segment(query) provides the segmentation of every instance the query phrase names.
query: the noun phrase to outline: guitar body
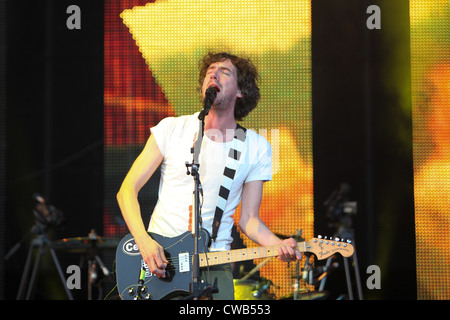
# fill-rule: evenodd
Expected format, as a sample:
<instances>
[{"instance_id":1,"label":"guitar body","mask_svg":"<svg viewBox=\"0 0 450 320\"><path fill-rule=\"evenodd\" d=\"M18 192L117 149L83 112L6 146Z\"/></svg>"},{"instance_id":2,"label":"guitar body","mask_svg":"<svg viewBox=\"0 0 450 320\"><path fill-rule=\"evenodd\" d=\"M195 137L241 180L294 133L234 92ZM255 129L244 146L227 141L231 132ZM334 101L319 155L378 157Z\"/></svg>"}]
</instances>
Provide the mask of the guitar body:
<instances>
[{"instance_id":1,"label":"guitar body","mask_svg":"<svg viewBox=\"0 0 450 320\"><path fill-rule=\"evenodd\" d=\"M186 232L179 236L171 238L151 233L150 236L164 248L164 252L166 257L169 262L166 268L166 278L160 278L152 274L145 263L134 240L133 236L129 234L122 239L119 244L116 251L116 274L118 291L120 296L123 300L134 300L139 298L138 290L140 290L139 281L141 274L141 270L145 269L144 292L141 291L142 298L147 298L151 300L171 299L177 296L186 296L190 294L190 287L193 280L193 268L192 255L194 251L194 238L191 232ZM208 252L209 233L205 230L201 228L198 246L198 253Z\"/></svg>"},{"instance_id":2,"label":"guitar body","mask_svg":"<svg viewBox=\"0 0 450 320\"><path fill-rule=\"evenodd\" d=\"M132 235L128 234L120 242L116 251L116 271L117 285L120 297L125 300L146 299L153 300L170 299L176 297L189 295L191 291L190 287L193 282L193 257L195 241L191 232L186 232L179 236L171 238L151 233L150 236L163 247L165 256L168 261L165 278L160 278L152 274L144 262ZM209 252L208 247L210 237L206 230L200 229L198 253L199 267L205 267L260 258L274 257L278 255L279 245L263 247L252 247L248 248ZM347 258L353 255L354 249L350 241L345 242L336 238L318 237L307 241L297 242L297 249L301 252L310 252L315 254L317 259L322 260L338 253Z\"/></svg>"}]
</instances>

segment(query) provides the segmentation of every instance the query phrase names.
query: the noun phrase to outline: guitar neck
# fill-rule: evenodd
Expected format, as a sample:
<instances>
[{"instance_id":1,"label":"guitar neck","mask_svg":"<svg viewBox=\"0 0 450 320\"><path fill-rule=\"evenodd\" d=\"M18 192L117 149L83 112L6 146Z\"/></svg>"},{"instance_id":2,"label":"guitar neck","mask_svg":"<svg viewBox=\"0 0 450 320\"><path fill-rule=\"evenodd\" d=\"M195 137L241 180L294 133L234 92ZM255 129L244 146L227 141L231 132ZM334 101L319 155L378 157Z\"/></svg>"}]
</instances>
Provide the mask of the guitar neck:
<instances>
[{"instance_id":1,"label":"guitar neck","mask_svg":"<svg viewBox=\"0 0 450 320\"><path fill-rule=\"evenodd\" d=\"M217 265L234 262L238 262L243 261L278 256L279 244L274 246L260 247L255 247L240 249L236 249L225 251L216 251L205 253L199 254L199 263L200 267L212 266ZM297 245L300 251L306 251L306 249L302 250L305 246L305 242L298 242Z\"/></svg>"}]
</instances>

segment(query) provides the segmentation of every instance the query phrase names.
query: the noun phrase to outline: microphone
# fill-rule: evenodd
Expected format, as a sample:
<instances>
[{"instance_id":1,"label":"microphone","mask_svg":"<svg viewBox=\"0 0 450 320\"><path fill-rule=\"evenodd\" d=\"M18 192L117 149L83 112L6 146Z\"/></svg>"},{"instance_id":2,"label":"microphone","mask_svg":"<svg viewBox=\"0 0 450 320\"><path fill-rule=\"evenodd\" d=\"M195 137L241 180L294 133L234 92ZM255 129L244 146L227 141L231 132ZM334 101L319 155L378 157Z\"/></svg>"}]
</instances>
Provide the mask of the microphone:
<instances>
[{"instance_id":1,"label":"microphone","mask_svg":"<svg viewBox=\"0 0 450 320\"><path fill-rule=\"evenodd\" d=\"M216 87L212 86L205 91L205 97L203 103L204 108L206 112L205 116L206 115L207 115L216 97L217 93Z\"/></svg>"}]
</instances>

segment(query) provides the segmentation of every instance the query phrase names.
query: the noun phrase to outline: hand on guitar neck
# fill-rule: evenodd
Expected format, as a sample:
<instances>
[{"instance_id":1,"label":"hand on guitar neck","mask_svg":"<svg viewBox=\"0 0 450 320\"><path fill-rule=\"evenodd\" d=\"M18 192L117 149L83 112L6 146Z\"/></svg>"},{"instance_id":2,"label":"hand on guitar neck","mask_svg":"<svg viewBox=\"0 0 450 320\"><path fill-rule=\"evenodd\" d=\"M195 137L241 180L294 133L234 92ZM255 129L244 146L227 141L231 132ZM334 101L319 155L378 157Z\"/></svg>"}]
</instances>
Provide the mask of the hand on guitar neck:
<instances>
[{"instance_id":1,"label":"hand on guitar neck","mask_svg":"<svg viewBox=\"0 0 450 320\"><path fill-rule=\"evenodd\" d=\"M298 248L297 246L297 242L293 238L289 238L282 241L278 250L278 259L285 262L289 262L299 260L302 258L302 254Z\"/></svg>"}]
</instances>

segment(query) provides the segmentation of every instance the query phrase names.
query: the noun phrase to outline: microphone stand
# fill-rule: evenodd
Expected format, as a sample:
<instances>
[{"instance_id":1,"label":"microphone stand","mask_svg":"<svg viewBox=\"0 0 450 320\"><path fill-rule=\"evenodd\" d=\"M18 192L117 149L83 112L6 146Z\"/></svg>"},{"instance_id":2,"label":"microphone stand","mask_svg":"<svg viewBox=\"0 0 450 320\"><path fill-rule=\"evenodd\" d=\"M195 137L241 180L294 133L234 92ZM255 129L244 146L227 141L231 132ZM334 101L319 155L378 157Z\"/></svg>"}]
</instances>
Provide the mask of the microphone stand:
<instances>
[{"instance_id":1,"label":"microphone stand","mask_svg":"<svg viewBox=\"0 0 450 320\"><path fill-rule=\"evenodd\" d=\"M205 294L211 296L207 293L212 290L207 284L201 282L199 278L200 274L198 245L200 236L199 230L201 221L200 206L200 195L204 196L199 175L199 157L204 131L204 117L208 114L210 106L209 107L206 103L204 108L200 113L198 117L199 121L199 128L197 138L191 151L193 154L193 160L191 164L186 161L187 173L188 175L192 175L194 180L194 194L192 231L194 239L193 266L193 281L191 284L191 294L188 299L194 298L195 299Z\"/></svg>"}]
</instances>

